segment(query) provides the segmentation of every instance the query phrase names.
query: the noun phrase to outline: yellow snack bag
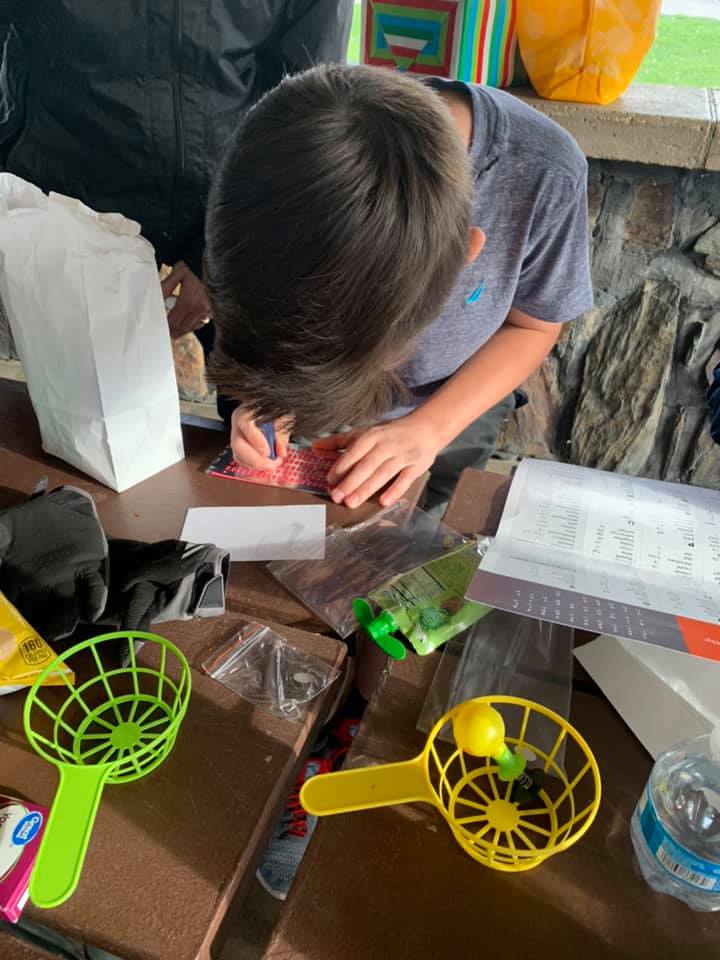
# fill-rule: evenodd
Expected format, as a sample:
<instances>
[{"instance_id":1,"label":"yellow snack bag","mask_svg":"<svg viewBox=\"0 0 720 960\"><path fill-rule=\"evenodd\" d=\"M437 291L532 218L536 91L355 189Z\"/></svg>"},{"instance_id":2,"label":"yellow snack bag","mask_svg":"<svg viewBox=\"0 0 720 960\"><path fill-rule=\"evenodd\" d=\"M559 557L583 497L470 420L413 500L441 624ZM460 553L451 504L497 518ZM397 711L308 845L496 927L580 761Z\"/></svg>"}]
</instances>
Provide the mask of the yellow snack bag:
<instances>
[{"instance_id":1,"label":"yellow snack bag","mask_svg":"<svg viewBox=\"0 0 720 960\"><path fill-rule=\"evenodd\" d=\"M10 602L0 592L0 696L31 685L40 672L55 658L55 654L48 645L33 629ZM57 685L64 683L63 674L70 682L74 681L74 675L65 664L60 664L57 672L49 675L45 685Z\"/></svg>"},{"instance_id":2,"label":"yellow snack bag","mask_svg":"<svg viewBox=\"0 0 720 960\"><path fill-rule=\"evenodd\" d=\"M517 8L517 28L519 47L524 66L537 93L544 98L607 105L621 95L629 86L654 40L662 0L519 0Z\"/></svg>"}]
</instances>

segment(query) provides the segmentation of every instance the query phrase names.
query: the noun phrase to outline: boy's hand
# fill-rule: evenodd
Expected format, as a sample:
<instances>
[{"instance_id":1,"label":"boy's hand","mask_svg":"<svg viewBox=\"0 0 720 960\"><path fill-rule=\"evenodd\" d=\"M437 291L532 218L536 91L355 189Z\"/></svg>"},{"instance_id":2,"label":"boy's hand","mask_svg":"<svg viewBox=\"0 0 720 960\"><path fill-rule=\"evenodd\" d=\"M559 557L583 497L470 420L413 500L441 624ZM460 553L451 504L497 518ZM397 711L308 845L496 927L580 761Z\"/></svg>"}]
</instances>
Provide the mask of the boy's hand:
<instances>
[{"instance_id":1,"label":"boy's hand","mask_svg":"<svg viewBox=\"0 0 720 960\"><path fill-rule=\"evenodd\" d=\"M429 468L445 443L416 412L362 431L336 435L315 441L314 446L319 449L345 449L328 476L333 501L355 509L395 478L394 483L381 495L380 502L385 507L392 505L404 495L413 482Z\"/></svg>"},{"instance_id":2,"label":"boy's hand","mask_svg":"<svg viewBox=\"0 0 720 960\"><path fill-rule=\"evenodd\" d=\"M179 261L173 268L171 272L161 283L163 296L166 301L179 285L179 290L176 302L168 314L168 321L172 338L176 339L190 332L200 329L209 320L210 308L204 284L183 261Z\"/></svg>"},{"instance_id":3,"label":"boy's hand","mask_svg":"<svg viewBox=\"0 0 720 960\"><path fill-rule=\"evenodd\" d=\"M237 407L232 413L230 442L234 457L237 463L245 467L255 470L269 471L275 469L287 454L289 434L276 423L275 428L275 447L276 459L270 459L270 452L267 440L255 423L252 414L241 407Z\"/></svg>"}]
</instances>

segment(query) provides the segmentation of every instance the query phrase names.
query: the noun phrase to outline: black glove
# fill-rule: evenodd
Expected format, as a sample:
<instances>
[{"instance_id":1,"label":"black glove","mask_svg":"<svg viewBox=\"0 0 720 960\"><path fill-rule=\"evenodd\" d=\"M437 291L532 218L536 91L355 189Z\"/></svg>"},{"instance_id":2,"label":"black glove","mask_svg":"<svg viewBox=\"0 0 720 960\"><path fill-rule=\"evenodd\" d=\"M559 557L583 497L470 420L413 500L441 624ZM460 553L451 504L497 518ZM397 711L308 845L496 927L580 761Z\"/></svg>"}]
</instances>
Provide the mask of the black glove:
<instances>
[{"instance_id":1,"label":"black glove","mask_svg":"<svg viewBox=\"0 0 720 960\"><path fill-rule=\"evenodd\" d=\"M154 623L222 615L225 608L225 591L229 570L230 554L211 545L195 545L180 541L168 540L150 544L126 540L109 540L110 569L109 597L103 622L113 624L127 630L146 630Z\"/></svg>"},{"instance_id":2,"label":"black glove","mask_svg":"<svg viewBox=\"0 0 720 960\"><path fill-rule=\"evenodd\" d=\"M94 622L106 607L108 572L108 546L91 497L82 490L69 486L57 488L45 496L44 485L24 504L0 511L0 590L44 639L51 642L71 635L80 621Z\"/></svg>"}]
</instances>

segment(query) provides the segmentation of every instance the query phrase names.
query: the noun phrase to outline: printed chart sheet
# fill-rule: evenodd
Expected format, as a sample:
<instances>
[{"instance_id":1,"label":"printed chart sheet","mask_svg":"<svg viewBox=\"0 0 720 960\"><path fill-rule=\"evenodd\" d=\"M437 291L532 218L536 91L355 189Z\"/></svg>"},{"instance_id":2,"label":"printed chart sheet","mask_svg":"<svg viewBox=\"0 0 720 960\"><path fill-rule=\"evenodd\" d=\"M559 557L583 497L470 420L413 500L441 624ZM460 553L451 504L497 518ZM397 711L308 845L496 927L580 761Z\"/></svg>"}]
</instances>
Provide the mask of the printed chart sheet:
<instances>
[{"instance_id":1,"label":"printed chart sheet","mask_svg":"<svg viewBox=\"0 0 720 960\"><path fill-rule=\"evenodd\" d=\"M515 474L498 532L467 594L469 599L541 619L658 644L720 661L720 492L689 486L642 479L548 461L524 460Z\"/></svg>"}]
</instances>

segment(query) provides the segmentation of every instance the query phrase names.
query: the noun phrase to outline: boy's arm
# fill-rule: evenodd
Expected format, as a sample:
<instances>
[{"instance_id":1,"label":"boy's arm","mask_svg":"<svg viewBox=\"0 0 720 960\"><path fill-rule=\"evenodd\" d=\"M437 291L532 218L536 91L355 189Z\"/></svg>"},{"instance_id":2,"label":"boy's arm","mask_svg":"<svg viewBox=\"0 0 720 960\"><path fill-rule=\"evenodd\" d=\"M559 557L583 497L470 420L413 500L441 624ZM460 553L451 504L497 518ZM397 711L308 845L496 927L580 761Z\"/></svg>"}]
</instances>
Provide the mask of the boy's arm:
<instances>
[{"instance_id":1,"label":"boy's arm","mask_svg":"<svg viewBox=\"0 0 720 960\"><path fill-rule=\"evenodd\" d=\"M415 412L416 423L439 439L441 450L445 447L469 425L507 396L541 365L559 338L563 324L543 321L512 309L505 323L487 343L442 387Z\"/></svg>"},{"instance_id":2,"label":"boy's arm","mask_svg":"<svg viewBox=\"0 0 720 960\"><path fill-rule=\"evenodd\" d=\"M337 462L330 476L330 484L336 484L332 494L334 501L352 507L358 506L396 477L381 498L382 506L389 506L403 496L412 483L428 469L438 454L469 425L509 394L536 369L550 352L560 335L562 324L539 320L513 308L503 326L430 398L411 414L376 426L355 435L346 451ZM348 435L317 442L320 447L348 445Z\"/></svg>"}]
</instances>

